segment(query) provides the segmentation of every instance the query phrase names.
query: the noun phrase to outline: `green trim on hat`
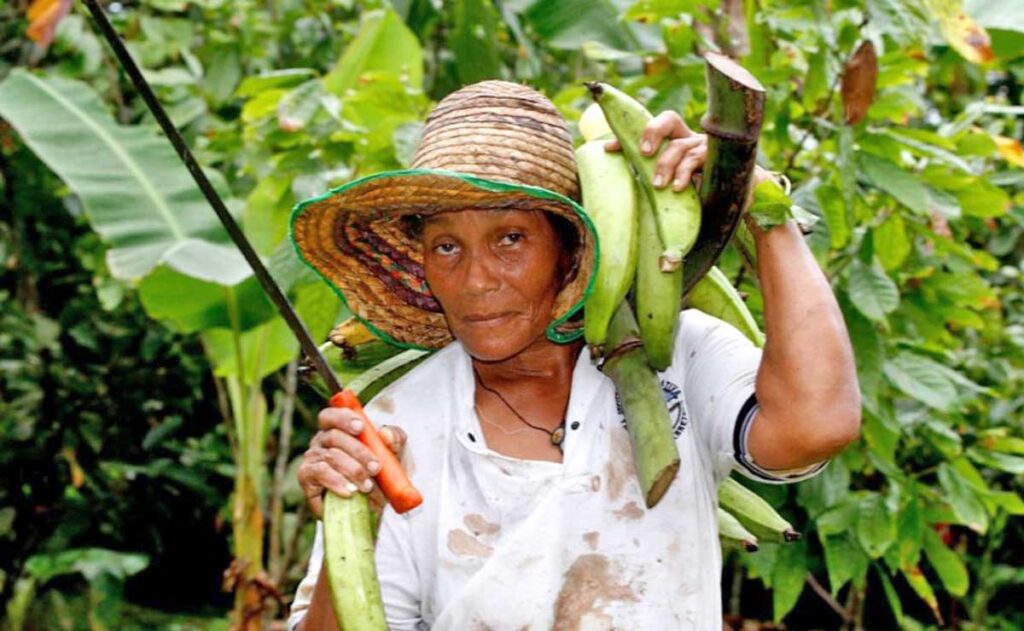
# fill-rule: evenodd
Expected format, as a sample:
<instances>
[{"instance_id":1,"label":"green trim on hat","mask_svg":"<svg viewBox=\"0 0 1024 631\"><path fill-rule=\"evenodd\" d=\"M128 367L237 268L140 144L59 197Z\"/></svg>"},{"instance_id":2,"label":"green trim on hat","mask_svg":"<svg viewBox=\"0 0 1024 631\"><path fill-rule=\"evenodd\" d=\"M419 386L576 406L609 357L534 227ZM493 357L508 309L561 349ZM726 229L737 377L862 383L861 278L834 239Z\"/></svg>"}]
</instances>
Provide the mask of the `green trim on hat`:
<instances>
[{"instance_id":1,"label":"green trim on hat","mask_svg":"<svg viewBox=\"0 0 1024 631\"><path fill-rule=\"evenodd\" d=\"M579 339L583 334L583 330L566 333L558 331L558 327L567 321L581 309L593 290L600 261L600 244L595 226L583 207L568 197L541 187L503 182L443 169L406 169L376 173L362 177L330 190L320 195L300 202L292 210L289 221L289 238L300 261L309 268L334 291L346 308L376 336L397 347L420 350L435 350L428 347L398 341L352 310L343 292L318 269L306 259L294 238L294 223L307 207L353 189L374 180L423 175L452 177L489 192L521 193L532 197L554 201L567 205L578 217L592 237L594 245L593 268L582 296L564 315L548 325L546 332L548 339L563 344Z\"/></svg>"}]
</instances>

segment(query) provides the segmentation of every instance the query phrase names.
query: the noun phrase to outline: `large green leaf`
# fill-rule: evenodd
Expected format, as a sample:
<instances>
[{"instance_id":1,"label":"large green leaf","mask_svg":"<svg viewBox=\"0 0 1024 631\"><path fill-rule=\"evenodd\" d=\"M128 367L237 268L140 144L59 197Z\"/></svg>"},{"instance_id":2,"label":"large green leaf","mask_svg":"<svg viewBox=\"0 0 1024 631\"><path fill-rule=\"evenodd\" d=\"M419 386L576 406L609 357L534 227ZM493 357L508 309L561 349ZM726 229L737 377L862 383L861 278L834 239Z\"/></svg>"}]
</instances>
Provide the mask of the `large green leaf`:
<instances>
[{"instance_id":1,"label":"large green leaf","mask_svg":"<svg viewBox=\"0 0 1024 631\"><path fill-rule=\"evenodd\" d=\"M502 66L498 48L498 34L500 19L491 0L456 0L454 11L454 27L449 42L455 61L459 79L464 85L487 79L502 79Z\"/></svg>"},{"instance_id":2,"label":"large green leaf","mask_svg":"<svg viewBox=\"0 0 1024 631\"><path fill-rule=\"evenodd\" d=\"M924 533L923 544L924 550L928 560L936 571L946 590L954 596L965 596L970 584L968 573L963 561L958 554L944 544L937 532L927 528Z\"/></svg>"},{"instance_id":3,"label":"large green leaf","mask_svg":"<svg viewBox=\"0 0 1024 631\"><path fill-rule=\"evenodd\" d=\"M895 540L897 534L895 517L888 508L883 497L874 492L862 498L858 505L856 532L858 540L871 558L876 558L882 555Z\"/></svg>"},{"instance_id":4,"label":"large green leaf","mask_svg":"<svg viewBox=\"0 0 1024 631\"><path fill-rule=\"evenodd\" d=\"M620 8L617 3L607 0L534 0L525 12L525 16L539 36L551 47L572 50L578 49L588 42L595 41L614 49L631 51L638 47L638 42L630 27L619 19Z\"/></svg>"},{"instance_id":5,"label":"large green leaf","mask_svg":"<svg viewBox=\"0 0 1024 631\"><path fill-rule=\"evenodd\" d=\"M367 72L376 71L387 72L400 77L405 77L408 85L417 88L422 87L423 75L423 53L418 39L392 9L368 11L363 16L359 31L354 39L345 50L335 67L324 79L324 86L334 94L342 95L355 86L360 77Z\"/></svg>"},{"instance_id":6,"label":"large green leaf","mask_svg":"<svg viewBox=\"0 0 1024 631\"><path fill-rule=\"evenodd\" d=\"M806 544L803 539L780 547L772 575L773 605L773 620L780 621L794 606L802 593L808 571L807 566L807 555Z\"/></svg>"},{"instance_id":7,"label":"large green leaf","mask_svg":"<svg viewBox=\"0 0 1024 631\"><path fill-rule=\"evenodd\" d=\"M79 196L95 231L111 246L107 253L108 268L117 279L136 280L145 276L160 263L188 276L223 285L234 285L250 274L247 264L227 239L226 233L167 140L145 127L127 127L116 124L97 94L87 84L52 76L42 76L15 69L0 86L0 115L16 128L28 146ZM210 178L216 184L221 180L212 173Z\"/></svg>"},{"instance_id":8,"label":"large green leaf","mask_svg":"<svg viewBox=\"0 0 1024 631\"><path fill-rule=\"evenodd\" d=\"M901 352L887 361L884 367L884 374L892 383L906 394L938 410L949 410L956 401L957 393L955 386L945 373L942 366L924 356L908 352Z\"/></svg>"},{"instance_id":9,"label":"large green leaf","mask_svg":"<svg viewBox=\"0 0 1024 631\"><path fill-rule=\"evenodd\" d=\"M833 536L820 536L825 558L825 563L829 578L830 590L834 596L846 583L852 580L858 584L862 584L868 567L869 561L862 548L853 538L852 534L846 532Z\"/></svg>"},{"instance_id":10,"label":"large green leaf","mask_svg":"<svg viewBox=\"0 0 1024 631\"><path fill-rule=\"evenodd\" d=\"M956 517L959 522L980 533L984 533L987 529L988 523L988 515L981 501L975 491L958 471L946 463L942 463L939 468L938 475L940 484L945 491L945 498L949 503Z\"/></svg>"},{"instance_id":11,"label":"large green leaf","mask_svg":"<svg viewBox=\"0 0 1024 631\"><path fill-rule=\"evenodd\" d=\"M894 163L878 156L863 154L858 154L857 165L859 173L865 177L869 183L893 196L897 201L916 212L925 213L929 210L929 200L927 188L913 175Z\"/></svg>"},{"instance_id":12,"label":"large green leaf","mask_svg":"<svg viewBox=\"0 0 1024 631\"><path fill-rule=\"evenodd\" d=\"M864 315L875 322L885 322L885 315L896 309L900 299L899 290L895 283L888 277L876 260L870 266L859 261L851 266L847 288L847 292L853 305Z\"/></svg>"}]
</instances>

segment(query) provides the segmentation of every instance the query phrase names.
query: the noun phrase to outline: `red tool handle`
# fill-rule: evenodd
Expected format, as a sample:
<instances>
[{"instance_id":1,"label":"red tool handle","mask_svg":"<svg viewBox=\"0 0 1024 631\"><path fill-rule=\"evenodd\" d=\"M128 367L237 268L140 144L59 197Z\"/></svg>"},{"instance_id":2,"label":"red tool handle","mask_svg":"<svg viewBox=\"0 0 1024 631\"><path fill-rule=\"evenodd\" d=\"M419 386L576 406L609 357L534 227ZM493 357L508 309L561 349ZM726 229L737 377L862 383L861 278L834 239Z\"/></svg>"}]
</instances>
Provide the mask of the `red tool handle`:
<instances>
[{"instance_id":1,"label":"red tool handle","mask_svg":"<svg viewBox=\"0 0 1024 631\"><path fill-rule=\"evenodd\" d=\"M364 428L358 438L377 458L381 466L379 473L375 476L378 485L396 512L403 513L421 504L423 500L421 493L414 487L401 465L397 457L383 441L377 429L367 416L355 393L346 389L332 396L330 403L331 407L345 408L353 411L359 415L364 424Z\"/></svg>"}]
</instances>

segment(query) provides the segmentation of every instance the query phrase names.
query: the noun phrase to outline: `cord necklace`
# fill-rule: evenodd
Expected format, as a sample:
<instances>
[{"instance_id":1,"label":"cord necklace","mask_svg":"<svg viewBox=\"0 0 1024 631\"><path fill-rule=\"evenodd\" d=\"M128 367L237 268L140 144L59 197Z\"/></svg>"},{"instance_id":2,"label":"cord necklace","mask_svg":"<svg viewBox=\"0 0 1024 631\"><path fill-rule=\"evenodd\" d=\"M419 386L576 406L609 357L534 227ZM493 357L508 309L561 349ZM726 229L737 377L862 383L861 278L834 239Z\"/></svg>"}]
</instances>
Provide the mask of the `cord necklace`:
<instances>
[{"instance_id":1,"label":"cord necklace","mask_svg":"<svg viewBox=\"0 0 1024 631\"><path fill-rule=\"evenodd\" d=\"M497 397L505 406L510 411L527 427L547 434L551 443L561 452L565 436L565 420L564 415L558 426L553 430L549 430L545 428L529 422L510 404L500 392L484 383L475 366L472 369L477 382L483 389ZM510 432L498 426L481 414L479 406L476 406L479 416L489 424L498 428L507 435L514 435L522 432Z\"/></svg>"}]
</instances>

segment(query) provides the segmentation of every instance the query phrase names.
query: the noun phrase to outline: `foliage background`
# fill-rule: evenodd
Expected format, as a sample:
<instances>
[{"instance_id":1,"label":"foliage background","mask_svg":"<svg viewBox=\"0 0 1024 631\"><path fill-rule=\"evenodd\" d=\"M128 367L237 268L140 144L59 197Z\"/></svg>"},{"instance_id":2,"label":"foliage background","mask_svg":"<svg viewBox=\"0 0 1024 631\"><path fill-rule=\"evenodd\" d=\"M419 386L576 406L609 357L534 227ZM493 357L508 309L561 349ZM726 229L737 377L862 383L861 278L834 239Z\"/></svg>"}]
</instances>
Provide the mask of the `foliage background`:
<instances>
[{"instance_id":1,"label":"foliage background","mask_svg":"<svg viewBox=\"0 0 1024 631\"><path fill-rule=\"evenodd\" d=\"M599 79L623 86L654 110L676 109L697 128L705 99L700 49L720 48L736 56L766 85L769 95L759 161L793 180L795 201L821 219L808 240L837 291L854 341L865 405L863 439L814 480L794 487L758 488L806 534L798 543L727 555L723 584L729 622L809 628L1021 628L1024 575L1021 480L1024 469L1024 313L1021 286L1024 221L1024 7L1013 0L969 0L963 6L980 30L957 19L959 3L940 0L745 0L393 0L147 0L109 4L107 10L205 167L216 177L251 237L319 333L346 314L334 298L296 268L282 244L292 204L362 174L408 164L429 105L464 83L495 77L528 82L544 91L572 122L587 104L581 81ZM143 138L130 153L140 164L151 159L169 205L185 217L195 198L168 194L177 173L147 141L164 142L80 6L58 22L49 49L25 38L27 1L0 6L0 284L0 595L9 628L226 628L232 598L221 590L222 575L235 556L254 559L268 624L279 618L301 572L312 529L292 472L313 428L319 397L295 386L294 344L230 258L202 259L208 270L187 269L168 247L144 270L92 189L76 179L67 154L76 146L101 165L110 148L97 141L96 127ZM846 63L865 40L878 54L877 95L864 121L847 125L851 96L839 87ZM759 312L759 292L732 249L720 262ZM183 227L208 257L224 240L199 222ZM75 118L77 111L94 123L55 141L46 134ZM389 352L379 347L341 369L355 372ZM67 105L38 89L47 85L85 105ZM152 208L135 203L134 218L151 218ZM246 496L256 511L238 513Z\"/></svg>"}]
</instances>

